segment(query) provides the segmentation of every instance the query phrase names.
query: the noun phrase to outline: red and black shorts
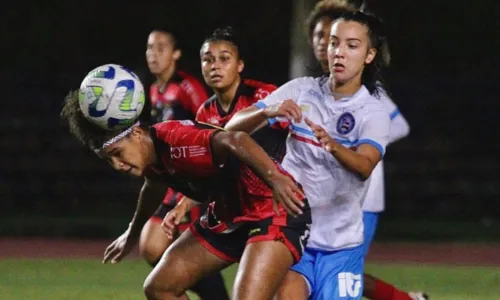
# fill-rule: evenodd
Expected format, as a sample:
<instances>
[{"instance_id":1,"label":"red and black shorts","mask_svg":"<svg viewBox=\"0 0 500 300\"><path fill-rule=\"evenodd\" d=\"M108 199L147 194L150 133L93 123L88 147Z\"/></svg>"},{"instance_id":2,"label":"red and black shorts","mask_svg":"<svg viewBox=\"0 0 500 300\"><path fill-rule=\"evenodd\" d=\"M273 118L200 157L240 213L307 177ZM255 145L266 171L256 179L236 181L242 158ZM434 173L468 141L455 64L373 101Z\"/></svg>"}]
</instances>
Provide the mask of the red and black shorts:
<instances>
[{"instance_id":1,"label":"red and black shorts","mask_svg":"<svg viewBox=\"0 0 500 300\"><path fill-rule=\"evenodd\" d=\"M179 193L174 191L173 189L169 188L167 192L163 201L150 219L152 221L157 223L161 223L169 211L173 209L176 205L183 197L183 195ZM180 233L189 228L190 225L200 217L201 213L207 206L200 205L193 208L183 219L179 225L178 230L179 228Z\"/></svg>"},{"instance_id":2,"label":"red and black shorts","mask_svg":"<svg viewBox=\"0 0 500 300\"><path fill-rule=\"evenodd\" d=\"M309 205L302 208L303 214L296 217L289 216L285 213L258 221L244 222L230 225L229 227L227 223L214 221L209 222L211 209L207 209L205 213L195 222L190 226L190 230L200 243L212 253L224 260L231 262L238 262L242 255L247 244L255 242L268 241L282 241L294 257L295 262L299 261L301 257L309 235L311 220L311 214Z\"/></svg>"}]
</instances>

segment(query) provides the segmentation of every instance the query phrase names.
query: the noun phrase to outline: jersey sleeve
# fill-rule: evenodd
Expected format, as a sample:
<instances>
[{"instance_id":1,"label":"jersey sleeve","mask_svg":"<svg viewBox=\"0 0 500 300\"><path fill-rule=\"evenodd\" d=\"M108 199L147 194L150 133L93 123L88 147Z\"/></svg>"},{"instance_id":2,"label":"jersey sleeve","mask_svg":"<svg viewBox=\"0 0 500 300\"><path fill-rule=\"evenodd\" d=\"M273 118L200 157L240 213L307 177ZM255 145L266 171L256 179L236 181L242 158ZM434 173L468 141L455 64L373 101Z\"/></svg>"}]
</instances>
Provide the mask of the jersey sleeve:
<instances>
[{"instance_id":1,"label":"jersey sleeve","mask_svg":"<svg viewBox=\"0 0 500 300\"><path fill-rule=\"evenodd\" d=\"M284 101L290 99L296 102L301 92L301 86L306 79L307 78L299 78L290 81L286 83L274 91L263 99L255 103L254 106L262 109L269 106L277 105ZM288 127L289 123L286 118L269 118L268 121L269 125L274 128L280 128L284 129Z\"/></svg>"},{"instance_id":2,"label":"jersey sleeve","mask_svg":"<svg viewBox=\"0 0 500 300\"><path fill-rule=\"evenodd\" d=\"M392 100L389 96L386 91L381 88L379 89L380 95L380 100L386 108L389 114L391 122L391 126L389 139L389 143L392 143L402 138L406 137L409 133L410 127L407 121L404 117L400 112L396 104Z\"/></svg>"},{"instance_id":3,"label":"jersey sleeve","mask_svg":"<svg viewBox=\"0 0 500 300\"><path fill-rule=\"evenodd\" d=\"M373 109L366 113L361 124L358 145L365 144L369 144L376 148L380 153L382 157L385 153L385 149L389 141L389 137L391 124L390 120L389 115L382 105L377 107L379 108Z\"/></svg>"},{"instance_id":4,"label":"jersey sleeve","mask_svg":"<svg viewBox=\"0 0 500 300\"><path fill-rule=\"evenodd\" d=\"M211 145L213 137L219 130L189 120L173 121L167 122L169 126L168 133L161 137L162 133L158 135L170 146L169 161L175 169L181 172L189 174L200 175L212 173L215 169L215 164Z\"/></svg>"}]
</instances>

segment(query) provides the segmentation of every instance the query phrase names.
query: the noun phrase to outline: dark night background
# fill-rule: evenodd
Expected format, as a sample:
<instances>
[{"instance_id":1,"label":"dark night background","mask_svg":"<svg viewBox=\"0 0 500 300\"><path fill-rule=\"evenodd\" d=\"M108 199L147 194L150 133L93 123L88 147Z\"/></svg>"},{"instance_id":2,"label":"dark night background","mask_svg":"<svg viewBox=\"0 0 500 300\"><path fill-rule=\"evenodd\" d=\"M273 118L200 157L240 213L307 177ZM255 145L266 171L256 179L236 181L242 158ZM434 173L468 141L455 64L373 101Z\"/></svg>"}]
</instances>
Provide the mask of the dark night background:
<instances>
[{"instance_id":1,"label":"dark night background","mask_svg":"<svg viewBox=\"0 0 500 300\"><path fill-rule=\"evenodd\" d=\"M201 78L198 51L205 36L219 25L234 25L249 43L250 54L246 61L246 77L283 85L289 78L292 1L281 0L227 1L90 1L66 1L54 2L16 1L0 11L2 108L0 114L0 235L112 236L125 229L134 209L137 192L143 182L116 173L77 143L61 126L58 115L67 90L77 88L88 71L101 64L116 63L130 67L146 78L145 49L147 34L155 27L171 28L178 34L184 51L180 66ZM387 210L382 220L380 235L387 238L416 237L437 238L463 239L495 237L500 232L499 217L500 177L498 112L500 29L500 4L496 1L459 2L441 1L381 0L377 9L387 22L394 65L387 76L394 99L409 122L412 130L409 137L389 148L386 158Z\"/></svg>"}]
</instances>

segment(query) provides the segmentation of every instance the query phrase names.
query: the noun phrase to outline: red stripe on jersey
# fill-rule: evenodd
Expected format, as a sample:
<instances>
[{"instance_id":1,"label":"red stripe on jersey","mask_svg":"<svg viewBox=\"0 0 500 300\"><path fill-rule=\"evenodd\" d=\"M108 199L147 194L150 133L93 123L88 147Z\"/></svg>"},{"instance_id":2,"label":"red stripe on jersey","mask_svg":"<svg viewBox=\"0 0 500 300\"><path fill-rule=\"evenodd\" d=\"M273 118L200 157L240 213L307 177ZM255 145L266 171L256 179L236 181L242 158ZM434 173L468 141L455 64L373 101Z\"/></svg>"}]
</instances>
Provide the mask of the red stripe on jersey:
<instances>
[{"instance_id":1,"label":"red stripe on jersey","mask_svg":"<svg viewBox=\"0 0 500 300\"><path fill-rule=\"evenodd\" d=\"M303 137L295 134L296 133L291 133L291 137L302 142L303 142L314 145L315 146L322 147L320 143L317 142Z\"/></svg>"}]
</instances>

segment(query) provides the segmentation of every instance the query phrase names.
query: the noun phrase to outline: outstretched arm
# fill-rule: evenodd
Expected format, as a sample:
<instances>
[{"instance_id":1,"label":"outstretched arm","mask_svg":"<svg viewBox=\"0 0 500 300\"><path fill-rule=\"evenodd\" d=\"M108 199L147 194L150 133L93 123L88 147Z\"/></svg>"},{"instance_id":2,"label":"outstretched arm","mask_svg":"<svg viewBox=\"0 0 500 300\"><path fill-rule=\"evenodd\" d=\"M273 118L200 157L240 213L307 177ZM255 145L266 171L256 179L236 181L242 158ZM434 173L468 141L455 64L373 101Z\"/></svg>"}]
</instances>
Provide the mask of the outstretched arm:
<instances>
[{"instance_id":1,"label":"outstretched arm","mask_svg":"<svg viewBox=\"0 0 500 300\"><path fill-rule=\"evenodd\" d=\"M132 249L137 242L140 236L140 234L144 225L153 214L162 201L165 195L166 187L161 183L146 179L142 188L141 189L135 213L127 230L111 244L106 249L104 255L103 263L111 262L116 263L125 257Z\"/></svg>"}]
</instances>

